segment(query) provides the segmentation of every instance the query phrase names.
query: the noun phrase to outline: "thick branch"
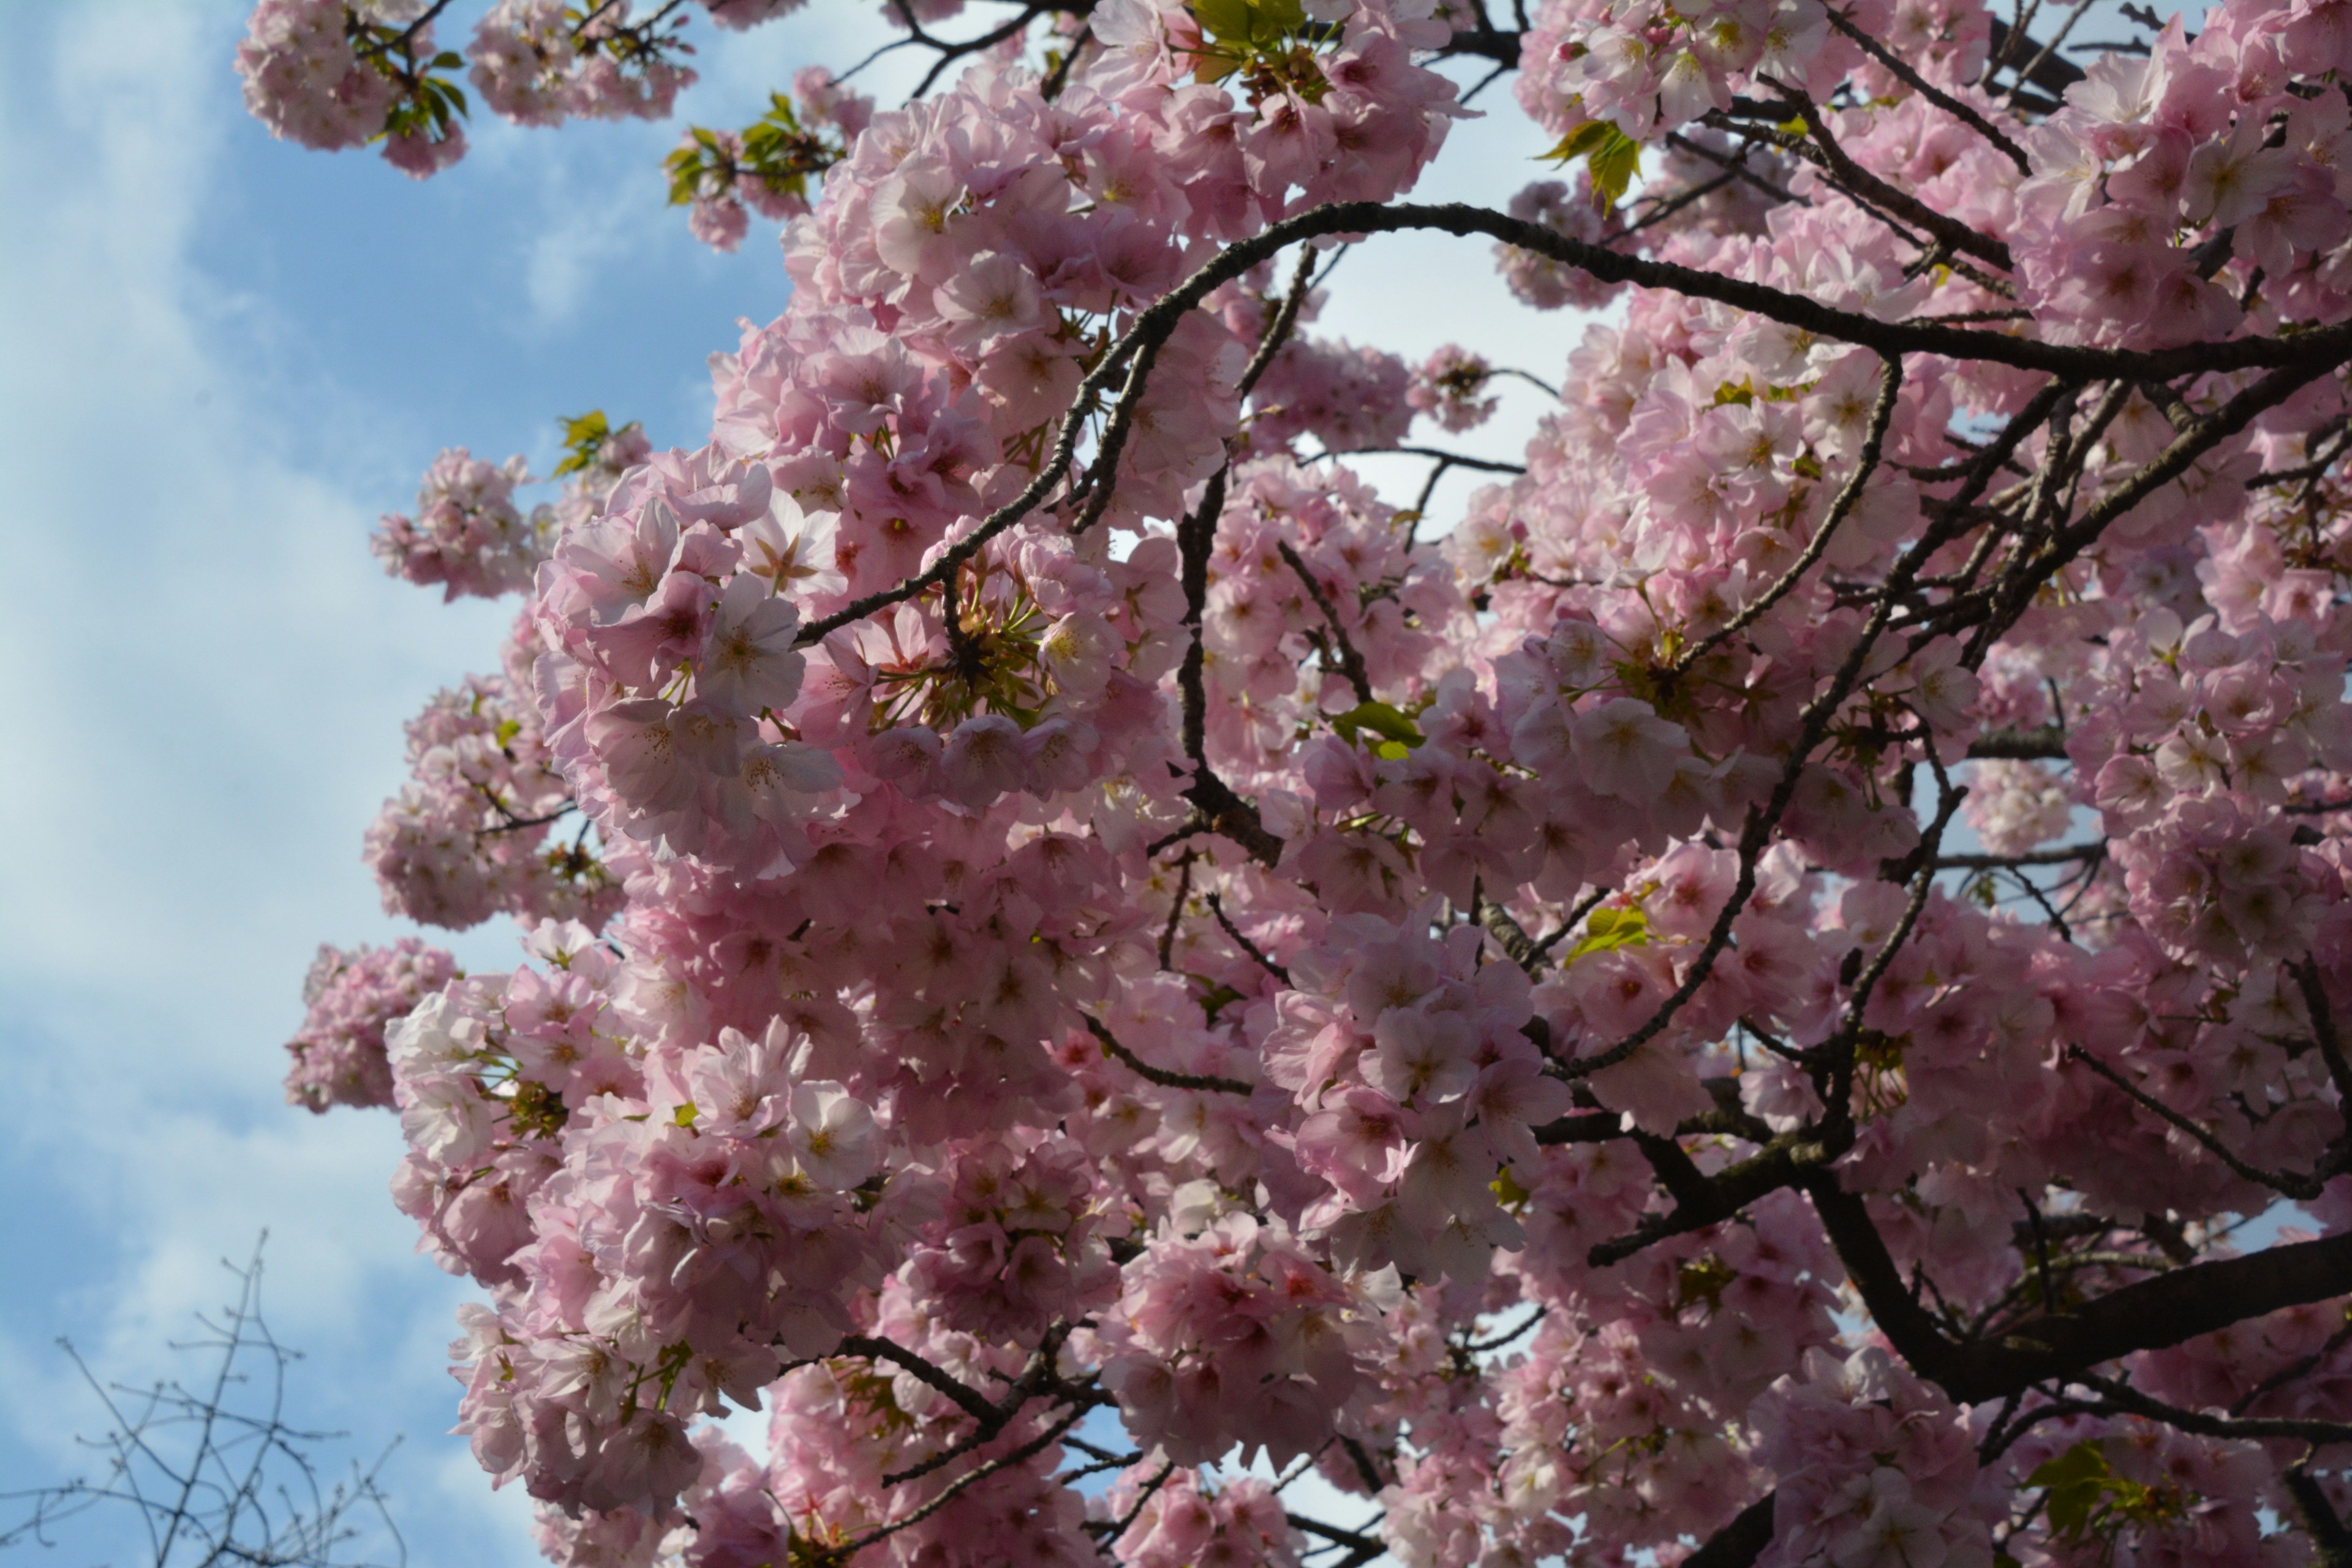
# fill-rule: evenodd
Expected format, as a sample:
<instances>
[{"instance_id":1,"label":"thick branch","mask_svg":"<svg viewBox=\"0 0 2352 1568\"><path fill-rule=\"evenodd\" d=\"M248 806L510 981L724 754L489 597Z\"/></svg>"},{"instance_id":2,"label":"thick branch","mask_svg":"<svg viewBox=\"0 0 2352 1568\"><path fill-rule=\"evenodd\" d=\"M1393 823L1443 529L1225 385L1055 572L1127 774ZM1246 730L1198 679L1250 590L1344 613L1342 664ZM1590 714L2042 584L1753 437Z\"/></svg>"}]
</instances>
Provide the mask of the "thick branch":
<instances>
[{"instance_id":1,"label":"thick branch","mask_svg":"<svg viewBox=\"0 0 2352 1568\"><path fill-rule=\"evenodd\" d=\"M1588 1260L1595 1268L1612 1265L1664 1239L1718 1224L1769 1194L1801 1184L1809 1174L1840 1157L1852 1144L1854 1135L1850 1125L1833 1129L1803 1129L1779 1135L1756 1154L1704 1178L1699 1187L1679 1197L1675 1209L1619 1237L1594 1245Z\"/></svg>"},{"instance_id":2,"label":"thick branch","mask_svg":"<svg viewBox=\"0 0 2352 1568\"><path fill-rule=\"evenodd\" d=\"M973 1389L919 1355L882 1336L853 1335L843 1338L838 1353L873 1360L887 1360L898 1365L929 1386L943 1394L992 1432L1001 1428L1010 1415Z\"/></svg>"},{"instance_id":3,"label":"thick branch","mask_svg":"<svg viewBox=\"0 0 2352 1568\"><path fill-rule=\"evenodd\" d=\"M2244 1257L2213 1259L2136 1282L2069 1310L2029 1320L1994 1340L1953 1342L1912 1296L1860 1197L1844 1192L1833 1173L1824 1172L1804 1184L1826 1230L1876 1324L1912 1366L1965 1405L1997 1399L2050 1379L2067 1378L2137 1351L2163 1348L2267 1313L2352 1292L2352 1234L2281 1246Z\"/></svg>"},{"instance_id":4,"label":"thick branch","mask_svg":"<svg viewBox=\"0 0 2352 1568\"><path fill-rule=\"evenodd\" d=\"M2321 1568L2352 1568L2352 1529L2348 1531L2318 1482L2309 1474L2309 1455L2284 1471L2282 1479L2318 1550L2317 1561Z\"/></svg>"},{"instance_id":5,"label":"thick branch","mask_svg":"<svg viewBox=\"0 0 2352 1568\"><path fill-rule=\"evenodd\" d=\"M1749 1568L1771 1543L1775 1533L1776 1493L1768 1493L1743 1510L1683 1562L1683 1568Z\"/></svg>"},{"instance_id":6,"label":"thick branch","mask_svg":"<svg viewBox=\"0 0 2352 1568\"><path fill-rule=\"evenodd\" d=\"M2065 732L2054 725L2039 729L1985 732L1969 745L1967 755L1973 760L2065 760Z\"/></svg>"}]
</instances>

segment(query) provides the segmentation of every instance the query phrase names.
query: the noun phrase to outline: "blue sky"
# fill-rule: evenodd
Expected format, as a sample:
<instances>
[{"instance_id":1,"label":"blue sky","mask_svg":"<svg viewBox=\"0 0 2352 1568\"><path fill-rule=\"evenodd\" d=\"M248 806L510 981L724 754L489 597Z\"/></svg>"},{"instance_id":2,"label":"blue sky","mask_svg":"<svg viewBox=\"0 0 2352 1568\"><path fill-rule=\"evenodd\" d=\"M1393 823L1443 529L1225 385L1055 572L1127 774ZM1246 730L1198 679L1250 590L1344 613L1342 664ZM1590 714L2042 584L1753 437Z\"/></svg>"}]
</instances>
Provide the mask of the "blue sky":
<instances>
[{"instance_id":1,"label":"blue sky","mask_svg":"<svg viewBox=\"0 0 2352 1568\"><path fill-rule=\"evenodd\" d=\"M317 155L273 141L244 113L229 61L244 21L239 4L18 4L0 74L0 547L17 588L0 635L0 819L10 830L0 870L0 1491L59 1479L80 1464L70 1437L100 1427L51 1342L69 1332L101 1369L135 1380L165 1363L164 1342L224 1292L217 1264L270 1231L268 1307L283 1338L309 1352L296 1385L298 1419L353 1432L353 1451L405 1435L387 1479L418 1564L532 1563L519 1496L494 1497L448 1427L456 1396L440 1361L464 1288L421 1259L384 1190L399 1144L389 1117L291 1110L276 1085L313 948L397 935L357 857L362 830L402 774L400 723L436 688L490 663L511 605L452 606L380 575L364 542L376 513L410 505L418 471L445 445L551 461L557 417L594 406L646 423L656 444L698 445L709 414L705 357L787 298L771 230L724 258L690 241L656 168L676 127L578 125L551 135L477 121L467 161L422 185L363 154ZM1558 376L1575 324L1509 308L1483 247L1403 237L1349 258L1325 328L1418 356L1452 337ZM854 59L871 12L826 0L811 14L714 47L682 117L740 125L800 62ZM1528 160L1543 143L1493 91L1424 189L1495 203L1548 171ZM1534 395L1506 394L1506 413L1475 447L1508 452L1532 424ZM471 964L515 962L503 928L450 942Z\"/></svg>"}]
</instances>

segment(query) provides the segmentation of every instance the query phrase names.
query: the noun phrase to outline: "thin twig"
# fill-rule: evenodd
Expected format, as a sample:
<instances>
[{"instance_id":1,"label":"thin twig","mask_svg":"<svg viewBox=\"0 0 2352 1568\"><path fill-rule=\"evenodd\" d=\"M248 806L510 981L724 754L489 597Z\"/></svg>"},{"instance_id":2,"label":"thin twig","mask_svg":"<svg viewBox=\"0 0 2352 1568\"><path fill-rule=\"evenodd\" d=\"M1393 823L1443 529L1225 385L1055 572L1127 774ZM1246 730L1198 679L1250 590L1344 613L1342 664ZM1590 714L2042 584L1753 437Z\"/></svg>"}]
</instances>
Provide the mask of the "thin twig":
<instances>
[{"instance_id":1,"label":"thin twig","mask_svg":"<svg viewBox=\"0 0 2352 1568\"><path fill-rule=\"evenodd\" d=\"M2062 1059L2082 1063L2122 1091L2137 1104L2191 1138L2242 1178L2305 1202L2318 1196L2326 1184L2316 1179L2287 1173L2265 1171L2242 1160L2210 1131L2186 1116L2151 1097L2112 1068L2078 1046L2069 1045Z\"/></svg>"},{"instance_id":2,"label":"thin twig","mask_svg":"<svg viewBox=\"0 0 2352 1568\"><path fill-rule=\"evenodd\" d=\"M1164 1088L1203 1092L1220 1092L1247 1097L1255 1092L1253 1086L1237 1079L1211 1075L1186 1074L1156 1068L1142 1061L1115 1037L1102 1023L1091 1015L1082 1015L1085 1024L1106 1051L1146 1080Z\"/></svg>"},{"instance_id":3,"label":"thin twig","mask_svg":"<svg viewBox=\"0 0 2352 1568\"><path fill-rule=\"evenodd\" d=\"M1906 62L1833 7L1827 12L1830 24L1854 42L1915 91L1979 132L2012 162L2021 175L2032 174L2031 162L2022 147L1973 108L1934 86Z\"/></svg>"},{"instance_id":4,"label":"thin twig","mask_svg":"<svg viewBox=\"0 0 2352 1568\"><path fill-rule=\"evenodd\" d=\"M1240 931L1224 910L1219 893L1213 891L1207 895L1207 901L1213 914L1227 936L1250 958L1286 986L1291 984L1291 976L1286 968L1270 957Z\"/></svg>"},{"instance_id":5,"label":"thin twig","mask_svg":"<svg viewBox=\"0 0 2352 1568\"><path fill-rule=\"evenodd\" d=\"M1376 700L1363 659L1352 643L1333 605L1302 558L1287 540L1278 540L1277 550L1306 588L1323 617L1339 652L1341 670L1360 703L1369 704Z\"/></svg>"}]
</instances>

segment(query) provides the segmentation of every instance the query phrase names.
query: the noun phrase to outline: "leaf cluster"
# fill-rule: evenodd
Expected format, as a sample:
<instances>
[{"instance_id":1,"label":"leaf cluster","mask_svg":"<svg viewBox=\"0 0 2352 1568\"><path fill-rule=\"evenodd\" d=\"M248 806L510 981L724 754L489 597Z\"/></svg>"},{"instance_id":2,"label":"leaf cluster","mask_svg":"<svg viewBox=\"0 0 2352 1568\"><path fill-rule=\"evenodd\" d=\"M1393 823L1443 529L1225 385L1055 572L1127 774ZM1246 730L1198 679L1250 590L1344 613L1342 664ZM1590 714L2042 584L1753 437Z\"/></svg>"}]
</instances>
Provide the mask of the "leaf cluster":
<instances>
[{"instance_id":1,"label":"leaf cluster","mask_svg":"<svg viewBox=\"0 0 2352 1568\"><path fill-rule=\"evenodd\" d=\"M457 123L470 113L467 95L452 78L432 73L462 69L466 62L458 53L443 49L420 62L415 52L416 30L362 20L354 15L347 27L359 58L402 89L403 94L389 112L384 128L373 140L412 135L428 135L435 141L447 140Z\"/></svg>"},{"instance_id":2,"label":"leaf cluster","mask_svg":"<svg viewBox=\"0 0 2352 1568\"><path fill-rule=\"evenodd\" d=\"M1376 755L1387 760L1399 760L1423 742L1424 736L1402 711L1390 704L1375 700L1364 702L1330 718L1331 728L1350 744L1358 743L1361 732L1368 731L1378 738L1373 746Z\"/></svg>"},{"instance_id":3,"label":"leaf cluster","mask_svg":"<svg viewBox=\"0 0 2352 1568\"><path fill-rule=\"evenodd\" d=\"M845 145L803 126L788 95L772 92L770 111L736 136L740 153L730 151L716 132L705 127L689 127L688 142L669 154L664 163L669 176L669 204L686 205L702 196L743 182L757 183L775 194L808 201L808 176L822 174L846 154Z\"/></svg>"},{"instance_id":4,"label":"leaf cluster","mask_svg":"<svg viewBox=\"0 0 2352 1568\"><path fill-rule=\"evenodd\" d=\"M2184 1500L2175 1488L2145 1484L2115 1473L2105 1458L2103 1440L2091 1438L2037 1467L2028 1478L2028 1486L2044 1489L2047 1519L2052 1531L2071 1544L2101 1544L2111 1553L2117 1536L2128 1525L2163 1522L2179 1514Z\"/></svg>"},{"instance_id":5,"label":"leaf cluster","mask_svg":"<svg viewBox=\"0 0 2352 1568\"><path fill-rule=\"evenodd\" d=\"M1638 907L1620 908L1602 907L1595 910L1587 919L1585 932L1569 951L1564 963L1570 963L1587 954L1649 944L1650 938L1646 912Z\"/></svg>"},{"instance_id":6,"label":"leaf cluster","mask_svg":"<svg viewBox=\"0 0 2352 1568\"><path fill-rule=\"evenodd\" d=\"M1329 86L1315 61L1311 43L1314 30L1300 0L1191 0L1189 9L1201 29L1202 42L1193 51L1195 81L1220 85L1240 74L1254 103L1286 89L1310 103L1319 102Z\"/></svg>"},{"instance_id":7,"label":"leaf cluster","mask_svg":"<svg viewBox=\"0 0 2352 1568\"><path fill-rule=\"evenodd\" d=\"M616 434L602 409L593 409L581 416L559 419L566 455L554 468L552 477L561 478L586 470L597 462L606 443ZM623 431L635 427L625 425Z\"/></svg>"}]
</instances>

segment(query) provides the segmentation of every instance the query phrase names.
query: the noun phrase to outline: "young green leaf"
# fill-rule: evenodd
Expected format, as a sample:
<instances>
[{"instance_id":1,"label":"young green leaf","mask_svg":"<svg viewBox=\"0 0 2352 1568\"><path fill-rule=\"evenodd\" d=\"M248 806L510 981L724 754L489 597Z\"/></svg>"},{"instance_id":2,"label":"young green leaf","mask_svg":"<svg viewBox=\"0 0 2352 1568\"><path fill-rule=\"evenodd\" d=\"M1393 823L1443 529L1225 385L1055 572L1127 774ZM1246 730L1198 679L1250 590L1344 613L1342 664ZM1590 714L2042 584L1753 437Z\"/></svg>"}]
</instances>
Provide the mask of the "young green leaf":
<instances>
[{"instance_id":1,"label":"young green leaf","mask_svg":"<svg viewBox=\"0 0 2352 1568\"><path fill-rule=\"evenodd\" d=\"M1367 731L1401 749L1396 754L1422 743L1424 737L1405 714L1388 703L1372 701L1360 704L1330 719L1333 729L1352 744L1356 742L1360 731Z\"/></svg>"},{"instance_id":2,"label":"young green leaf","mask_svg":"<svg viewBox=\"0 0 2352 1568\"><path fill-rule=\"evenodd\" d=\"M1646 913L1638 908L1603 908L1595 910L1587 919L1584 935L1569 950L1567 963L1590 953L1647 944L1649 941Z\"/></svg>"}]
</instances>

